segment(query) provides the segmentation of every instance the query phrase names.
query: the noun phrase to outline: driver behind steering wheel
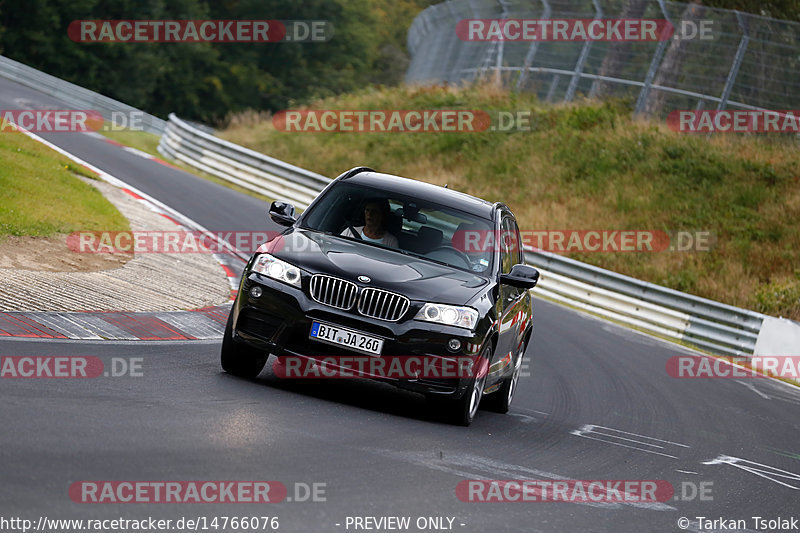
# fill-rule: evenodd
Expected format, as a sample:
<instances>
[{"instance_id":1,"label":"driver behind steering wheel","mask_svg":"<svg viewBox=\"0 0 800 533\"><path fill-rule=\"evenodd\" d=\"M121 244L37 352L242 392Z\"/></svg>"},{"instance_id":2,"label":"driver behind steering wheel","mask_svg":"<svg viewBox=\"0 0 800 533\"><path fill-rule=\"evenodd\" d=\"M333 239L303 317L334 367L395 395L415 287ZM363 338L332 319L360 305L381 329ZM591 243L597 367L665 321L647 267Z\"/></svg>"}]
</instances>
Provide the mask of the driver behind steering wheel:
<instances>
[{"instance_id":1,"label":"driver behind steering wheel","mask_svg":"<svg viewBox=\"0 0 800 533\"><path fill-rule=\"evenodd\" d=\"M367 201L364 207L364 215L365 225L353 228L349 227L342 231L340 235L358 238L360 236L362 240L383 245L388 247L399 248L399 243L397 237L390 233L386 228L386 224L389 217L391 208L388 199L384 198L375 198ZM353 234L354 230L358 234Z\"/></svg>"}]
</instances>

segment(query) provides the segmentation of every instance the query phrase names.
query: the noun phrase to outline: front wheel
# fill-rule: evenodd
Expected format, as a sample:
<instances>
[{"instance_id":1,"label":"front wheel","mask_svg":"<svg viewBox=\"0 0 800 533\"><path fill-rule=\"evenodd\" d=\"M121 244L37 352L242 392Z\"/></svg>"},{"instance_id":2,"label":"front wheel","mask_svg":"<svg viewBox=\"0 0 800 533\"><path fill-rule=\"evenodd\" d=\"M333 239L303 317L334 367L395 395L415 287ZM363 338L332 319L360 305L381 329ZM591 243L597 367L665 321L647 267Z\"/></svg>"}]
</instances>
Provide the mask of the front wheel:
<instances>
[{"instance_id":1,"label":"front wheel","mask_svg":"<svg viewBox=\"0 0 800 533\"><path fill-rule=\"evenodd\" d=\"M486 383L488 370L488 363L491 359L492 353L492 346L489 344L478 360L479 364L478 368L475 372L475 377L471 378L468 384L468 387L461 399L448 401L444 407L451 422L457 425L464 426L469 426L472 422L478 410Z\"/></svg>"},{"instance_id":2,"label":"front wheel","mask_svg":"<svg viewBox=\"0 0 800 533\"><path fill-rule=\"evenodd\" d=\"M495 392L487 397L487 406L493 411L503 414L508 412L518 385L519 378L521 373L522 361L524 354L524 347L517 357L512 375L505 379L499 389Z\"/></svg>"},{"instance_id":3,"label":"front wheel","mask_svg":"<svg viewBox=\"0 0 800 533\"><path fill-rule=\"evenodd\" d=\"M224 371L233 375L246 378L253 378L259 375L265 365L268 358L268 354L264 354L257 351L252 348L237 342L232 338L232 323L233 309L229 315L224 334L222 343L220 359L221 365Z\"/></svg>"}]
</instances>

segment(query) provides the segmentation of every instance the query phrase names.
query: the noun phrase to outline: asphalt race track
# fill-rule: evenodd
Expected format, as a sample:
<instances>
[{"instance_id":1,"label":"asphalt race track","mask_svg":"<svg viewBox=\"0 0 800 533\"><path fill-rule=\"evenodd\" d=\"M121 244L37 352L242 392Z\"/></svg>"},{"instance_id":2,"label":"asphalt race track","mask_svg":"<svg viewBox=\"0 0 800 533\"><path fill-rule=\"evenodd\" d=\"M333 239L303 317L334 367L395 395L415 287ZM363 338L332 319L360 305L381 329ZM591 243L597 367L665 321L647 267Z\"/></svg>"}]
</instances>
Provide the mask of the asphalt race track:
<instances>
[{"instance_id":1,"label":"asphalt race track","mask_svg":"<svg viewBox=\"0 0 800 533\"><path fill-rule=\"evenodd\" d=\"M137 365L138 373L87 379L1 379L0 516L27 518L143 518L278 516L280 532L356 531L351 517L411 516L410 532L451 529L463 532L501 531L556 532L611 531L680 531L679 518L689 518L688 531L730 531L720 527L701 527L697 519L746 519L746 531L759 531L752 518L800 518L800 389L769 379L674 379L664 370L669 357L692 352L536 299L534 339L526 355L528 368L508 416L481 410L470 428L448 426L431 413L424 399L377 382L328 380L289 383L274 377L269 366L255 381L225 375L218 364L219 341L61 341L8 338L0 341L0 356L90 356L102 359L105 370ZM41 136L158 199L212 230L272 230L263 202L142 157L86 134L64 133ZM287 486L287 500L265 504L168 504L76 503L70 499L69 485L82 480L150 481L273 480ZM675 489L675 498L656 503L462 502L455 493L459 481L468 480L667 480ZM43 106L65 109L55 99L0 79L1 109ZM419 517L445 517L442 524L415 526ZM309 498L306 488L314 484L321 493Z\"/></svg>"}]
</instances>

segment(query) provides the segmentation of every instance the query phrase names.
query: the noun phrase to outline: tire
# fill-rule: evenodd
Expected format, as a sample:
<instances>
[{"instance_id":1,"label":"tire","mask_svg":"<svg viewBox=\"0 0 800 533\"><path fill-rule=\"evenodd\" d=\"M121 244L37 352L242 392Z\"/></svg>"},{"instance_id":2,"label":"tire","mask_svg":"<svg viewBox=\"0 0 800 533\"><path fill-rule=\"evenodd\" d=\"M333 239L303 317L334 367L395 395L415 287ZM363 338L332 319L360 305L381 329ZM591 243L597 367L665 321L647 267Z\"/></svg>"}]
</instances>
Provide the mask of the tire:
<instances>
[{"instance_id":1,"label":"tire","mask_svg":"<svg viewBox=\"0 0 800 533\"><path fill-rule=\"evenodd\" d=\"M269 355L261 353L252 348L236 342L232 337L232 322L233 310L231 310L228 319L223 337L220 359L221 365L224 371L232 375L245 378L254 378L260 374L266 363Z\"/></svg>"},{"instance_id":2,"label":"tire","mask_svg":"<svg viewBox=\"0 0 800 533\"><path fill-rule=\"evenodd\" d=\"M485 405L491 410L498 413L504 414L508 412L512 401L517 389L519 378L521 373L522 361L528 346L530 336L529 334L516 358L514 370L511 376L505 379L500 388L486 398Z\"/></svg>"},{"instance_id":3,"label":"tire","mask_svg":"<svg viewBox=\"0 0 800 533\"><path fill-rule=\"evenodd\" d=\"M525 350L523 349L517 357L512 375L505 379L499 389L486 398L486 406L493 411L499 413L504 414L508 412L515 393L516 391L521 371L522 362Z\"/></svg>"},{"instance_id":4,"label":"tire","mask_svg":"<svg viewBox=\"0 0 800 533\"><path fill-rule=\"evenodd\" d=\"M466 427L470 425L474 419L476 413L480 404L487 377L488 363L491 359L492 351L492 347L490 343L482 354L479 361L486 366L477 372L478 376L469 380L467 389L461 399L448 401L444 406L448 418L453 424Z\"/></svg>"}]
</instances>

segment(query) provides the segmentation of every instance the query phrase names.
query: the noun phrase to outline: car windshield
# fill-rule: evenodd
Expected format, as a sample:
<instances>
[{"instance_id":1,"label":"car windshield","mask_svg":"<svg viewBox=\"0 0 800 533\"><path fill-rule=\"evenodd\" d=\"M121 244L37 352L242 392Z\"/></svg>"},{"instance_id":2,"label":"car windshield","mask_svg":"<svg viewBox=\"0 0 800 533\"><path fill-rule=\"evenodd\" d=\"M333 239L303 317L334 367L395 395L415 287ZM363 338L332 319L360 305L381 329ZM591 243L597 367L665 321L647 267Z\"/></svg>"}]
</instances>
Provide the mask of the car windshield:
<instances>
[{"instance_id":1,"label":"car windshield","mask_svg":"<svg viewBox=\"0 0 800 533\"><path fill-rule=\"evenodd\" d=\"M367 245L389 248L405 254L423 258L456 268L478 273L490 272L493 258L493 246L482 245L492 234L493 221L419 198L402 195L352 183L340 182L330 188L318 202L304 213L301 222L301 227L359 241Z\"/></svg>"}]
</instances>

